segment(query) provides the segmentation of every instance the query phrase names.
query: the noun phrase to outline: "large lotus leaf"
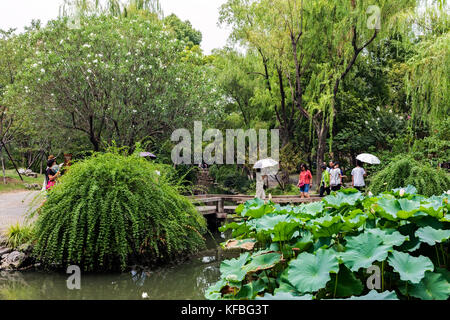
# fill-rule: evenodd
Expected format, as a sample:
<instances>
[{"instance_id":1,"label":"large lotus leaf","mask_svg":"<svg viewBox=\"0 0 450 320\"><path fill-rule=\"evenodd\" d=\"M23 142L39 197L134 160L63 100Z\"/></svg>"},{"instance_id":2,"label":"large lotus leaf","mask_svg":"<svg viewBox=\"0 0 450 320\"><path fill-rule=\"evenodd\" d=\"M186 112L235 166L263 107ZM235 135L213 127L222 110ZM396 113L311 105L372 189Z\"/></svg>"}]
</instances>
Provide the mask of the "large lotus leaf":
<instances>
[{"instance_id":1,"label":"large lotus leaf","mask_svg":"<svg viewBox=\"0 0 450 320\"><path fill-rule=\"evenodd\" d=\"M263 200L259 198L252 198L254 199L247 200L245 203L245 207L248 208L254 206L261 206L265 204L264 200Z\"/></svg>"},{"instance_id":2,"label":"large lotus leaf","mask_svg":"<svg viewBox=\"0 0 450 320\"><path fill-rule=\"evenodd\" d=\"M344 300L399 300L395 292L396 291L385 291L381 293L379 293L375 290L371 290L369 293L363 296L353 296Z\"/></svg>"},{"instance_id":3,"label":"large lotus leaf","mask_svg":"<svg viewBox=\"0 0 450 320\"><path fill-rule=\"evenodd\" d=\"M335 208L339 208L344 205L354 206L358 200L360 200L363 198L362 193L358 191L358 192L349 193L339 192L338 192L334 195L329 195L323 198L324 202L328 205Z\"/></svg>"},{"instance_id":4,"label":"large lotus leaf","mask_svg":"<svg viewBox=\"0 0 450 320\"><path fill-rule=\"evenodd\" d=\"M445 241L450 238L450 230L446 230L436 229L433 228L428 226L429 227L424 227L417 230L415 234L420 240L421 241L426 243L431 246L435 245L435 243L440 243Z\"/></svg>"},{"instance_id":5,"label":"large lotus leaf","mask_svg":"<svg viewBox=\"0 0 450 320\"><path fill-rule=\"evenodd\" d=\"M291 240L296 229L298 229L299 223L292 221L294 222L281 222L276 225L272 231L271 229L272 235L272 241L276 242L279 241L286 241Z\"/></svg>"},{"instance_id":6,"label":"large lotus leaf","mask_svg":"<svg viewBox=\"0 0 450 320\"><path fill-rule=\"evenodd\" d=\"M432 262L429 258L424 256L414 257L406 253L401 252L397 251L393 251L389 257L388 262L394 269L394 270L400 274L400 279L404 281L409 281L413 283L419 283L422 278L423 278L426 271L434 271L434 266Z\"/></svg>"},{"instance_id":7,"label":"large lotus leaf","mask_svg":"<svg viewBox=\"0 0 450 320\"><path fill-rule=\"evenodd\" d=\"M426 272L424 278L419 282L421 283L411 285L408 289L408 293L412 296L419 298L423 300L447 300L450 296L450 285L448 281L440 273Z\"/></svg>"},{"instance_id":8,"label":"large lotus leaf","mask_svg":"<svg viewBox=\"0 0 450 320\"><path fill-rule=\"evenodd\" d=\"M223 287L227 285L227 281L223 279L221 279L213 285L212 285L209 287L207 289L205 293L205 298L209 300L217 300L221 298L222 296L221 291Z\"/></svg>"},{"instance_id":9,"label":"large lotus leaf","mask_svg":"<svg viewBox=\"0 0 450 320\"><path fill-rule=\"evenodd\" d=\"M289 263L288 278L289 281L299 292L306 293L314 292L326 286L326 284L330 279L330 272L338 273L339 269L339 264L334 250L319 249L316 254L312 254L305 252L301 253L298 257Z\"/></svg>"},{"instance_id":10,"label":"large lotus leaf","mask_svg":"<svg viewBox=\"0 0 450 320\"><path fill-rule=\"evenodd\" d=\"M421 203L420 208L420 209L424 211L430 215L439 219L444 217L444 212L443 197L441 196L432 196Z\"/></svg>"},{"instance_id":11,"label":"large lotus leaf","mask_svg":"<svg viewBox=\"0 0 450 320\"><path fill-rule=\"evenodd\" d=\"M405 199L400 199L398 200L397 200L399 204L401 209L397 212L397 216L401 219L407 219L413 216L420 208L420 201L411 200Z\"/></svg>"},{"instance_id":12,"label":"large lotus leaf","mask_svg":"<svg viewBox=\"0 0 450 320\"><path fill-rule=\"evenodd\" d=\"M367 232L374 234L380 237L385 245L395 246L399 246L403 244L405 241L409 240L409 236L405 236L403 235L399 232L394 229L382 229L374 228L372 229L367 229Z\"/></svg>"},{"instance_id":13,"label":"large lotus leaf","mask_svg":"<svg viewBox=\"0 0 450 320\"><path fill-rule=\"evenodd\" d=\"M348 238L345 252L340 253L340 256L345 265L353 271L357 271L361 268L368 268L375 261L384 261L388 255L388 252L392 250L392 246L383 244L383 240L378 236L372 233L366 232L357 236Z\"/></svg>"},{"instance_id":14,"label":"large lotus leaf","mask_svg":"<svg viewBox=\"0 0 450 320\"><path fill-rule=\"evenodd\" d=\"M277 214L289 214L293 212L293 207L289 205L290 206L282 206L278 204L274 205L274 210L273 212Z\"/></svg>"},{"instance_id":15,"label":"large lotus leaf","mask_svg":"<svg viewBox=\"0 0 450 320\"><path fill-rule=\"evenodd\" d=\"M314 239L312 233L308 231L303 231L300 233L300 237L292 247L294 248L298 248L300 251L300 252L308 249L313 243Z\"/></svg>"},{"instance_id":16,"label":"large lotus leaf","mask_svg":"<svg viewBox=\"0 0 450 320\"><path fill-rule=\"evenodd\" d=\"M239 282L243 280L247 272L243 268L249 258L250 254L248 252L241 254L239 258L221 261L220 270L222 279L224 279L228 281Z\"/></svg>"},{"instance_id":17,"label":"large lotus leaf","mask_svg":"<svg viewBox=\"0 0 450 320\"><path fill-rule=\"evenodd\" d=\"M362 226L367 219L368 217L362 210L358 209L352 211L347 215L343 217L344 222L343 231L348 231L355 230Z\"/></svg>"},{"instance_id":18,"label":"large lotus leaf","mask_svg":"<svg viewBox=\"0 0 450 320\"><path fill-rule=\"evenodd\" d=\"M293 217L287 214L286 215L268 214L258 219L254 219L253 221L255 228L257 232L273 230L278 223L285 222L291 222L295 221Z\"/></svg>"},{"instance_id":19,"label":"large lotus leaf","mask_svg":"<svg viewBox=\"0 0 450 320\"><path fill-rule=\"evenodd\" d=\"M272 205L266 204L261 204L263 205L253 206L248 208L244 208L242 212L241 211L241 216L249 217L254 218L259 218L265 215L274 211L274 207Z\"/></svg>"},{"instance_id":20,"label":"large lotus leaf","mask_svg":"<svg viewBox=\"0 0 450 320\"><path fill-rule=\"evenodd\" d=\"M335 223L328 227L326 227L314 226L311 230L316 238L327 237L332 237L332 236L337 234L342 231L344 224L345 223Z\"/></svg>"},{"instance_id":21,"label":"large lotus leaf","mask_svg":"<svg viewBox=\"0 0 450 320\"><path fill-rule=\"evenodd\" d=\"M408 187L392 189L393 193L396 194L400 194L401 192L405 195L415 195L417 193L417 189L413 186L411 185L406 186Z\"/></svg>"},{"instance_id":22,"label":"large lotus leaf","mask_svg":"<svg viewBox=\"0 0 450 320\"><path fill-rule=\"evenodd\" d=\"M363 284L360 280L356 278L355 274L346 267L344 265L340 265L339 272L337 275L336 297L349 297L353 295L359 295L363 292L364 288ZM334 292L335 283L336 279L336 274L331 274L332 281L328 282L327 287L327 292Z\"/></svg>"},{"instance_id":23,"label":"large lotus leaf","mask_svg":"<svg viewBox=\"0 0 450 320\"><path fill-rule=\"evenodd\" d=\"M238 237L242 235L247 234L250 230L250 225L249 225L244 222L239 223L235 222L234 222L227 224L219 228L219 231L224 232L230 229L232 230L232 236L234 237Z\"/></svg>"},{"instance_id":24,"label":"large lotus leaf","mask_svg":"<svg viewBox=\"0 0 450 320\"><path fill-rule=\"evenodd\" d=\"M240 215L245 208L245 205L241 203L242 204L240 204L236 207L235 212L236 214Z\"/></svg>"},{"instance_id":25,"label":"large lotus leaf","mask_svg":"<svg viewBox=\"0 0 450 320\"><path fill-rule=\"evenodd\" d=\"M244 239L240 240L234 239L229 239L223 246L223 248L228 249L233 249L238 248L246 250L252 250L254 247L256 243L256 240L254 239Z\"/></svg>"},{"instance_id":26,"label":"large lotus leaf","mask_svg":"<svg viewBox=\"0 0 450 320\"><path fill-rule=\"evenodd\" d=\"M235 297L237 299L241 299L249 300L254 299L257 294L263 291L266 287L264 282L260 279L258 279L242 286L242 287Z\"/></svg>"},{"instance_id":27,"label":"large lotus leaf","mask_svg":"<svg viewBox=\"0 0 450 320\"><path fill-rule=\"evenodd\" d=\"M269 269L275 266L281 260L282 256L280 253L276 252L268 252L270 253L266 253L256 254L252 255L250 263L243 268L244 271L248 273L249 272L255 272L257 271Z\"/></svg>"},{"instance_id":28,"label":"large lotus leaf","mask_svg":"<svg viewBox=\"0 0 450 320\"><path fill-rule=\"evenodd\" d=\"M381 210L377 211L381 214L380 215L387 219L392 221L396 221L399 219L407 219L411 217L419 210L420 206L420 202L406 199L398 199L400 200L393 199L389 199L383 198L378 201L378 206Z\"/></svg>"},{"instance_id":29,"label":"large lotus leaf","mask_svg":"<svg viewBox=\"0 0 450 320\"><path fill-rule=\"evenodd\" d=\"M342 217L339 215L334 216L328 215L323 217L322 217L312 220L312 222L314 225L318 225L322 227L329 227L334 224L342 221Z\"/></svg>"},{"instance_id":30,"label":"large lotus leaf","mask_svg":"<svg viewBox=\"0 0 450 320\"><path fill-rule=\"evenodd\" d=\"M300 205L300 213L313 217L318 215L322 212L324 207L323 202L313 202L311 203L302 205L301 207ZM294 212L295 214L295 210L294 208Z\"/></svg>"},{"instance_id":31,"label":"large lotus leaf","mask_svg":"<svg viewBox=\"0 0 450 320\"><path fill-rule=\"evenodd\" d=\"M390 199L382 198L374 205L381 216L389 220L393 221L397 221L397 212L401 209L399 204L397 200L395 199Z\"/></svg>"},{"instance_id":32,"label":"large lotus leaf","mask_svg":"<svg viewBox=\"0 0 450 320\"><path fill-rule=\"evenodd\" d=\"M286 292L278 292L273 295L267 293L262 297L257 296L254 300L312 300L313 296L309 294L304 295L300 296L295 296L290 293Z\"/></svg>"}]
</instances>

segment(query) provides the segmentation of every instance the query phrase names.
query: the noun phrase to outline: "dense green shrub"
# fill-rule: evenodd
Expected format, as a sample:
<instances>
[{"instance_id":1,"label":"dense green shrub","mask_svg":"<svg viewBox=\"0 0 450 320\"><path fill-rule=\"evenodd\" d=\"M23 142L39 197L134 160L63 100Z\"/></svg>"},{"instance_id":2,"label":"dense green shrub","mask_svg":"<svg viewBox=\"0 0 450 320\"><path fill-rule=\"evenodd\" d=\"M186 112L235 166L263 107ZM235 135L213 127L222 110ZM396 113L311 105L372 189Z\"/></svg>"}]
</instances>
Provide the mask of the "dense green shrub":
<instances>
[{"instance_id":1,"label":"dense green shrub","mask_svg":"<svg viewBox=\"0 0 450 320\"><path fill-rule=\"evenodd\" d=\"M370 191L375 194L408 185L414 185L417 189L419 193L427 196L443 194L441 193L450 189L450 175L444 170L434 168L424 163L415 160L409 157L403 157L391 163L385 168L373 177L369 186Z\"/></svg>"},{"instance_id":2,"label":"dense green shrub","mask_svg":"<svg viewBox=\"0 0 450 320\"><path fill-rule=\"evenodd\" d=\"M179 194L178 189L168 181L163 167L136 156L123 156L116 153L105 153L95 155L73 165L68 172L50 192L47 201L39 210L39 216L36 223L37 244L34 251L38 259L47 264L55 263L61 265L78 264L86 270L111 270L119 266L123 269L131 263L169 262L181 254L196 251L204 246L204 239L201 235L206 229L205 220L196 210L189 200ZM161 171L161 176L157 175L156 170Z\"/></svg>"}]
</instances>

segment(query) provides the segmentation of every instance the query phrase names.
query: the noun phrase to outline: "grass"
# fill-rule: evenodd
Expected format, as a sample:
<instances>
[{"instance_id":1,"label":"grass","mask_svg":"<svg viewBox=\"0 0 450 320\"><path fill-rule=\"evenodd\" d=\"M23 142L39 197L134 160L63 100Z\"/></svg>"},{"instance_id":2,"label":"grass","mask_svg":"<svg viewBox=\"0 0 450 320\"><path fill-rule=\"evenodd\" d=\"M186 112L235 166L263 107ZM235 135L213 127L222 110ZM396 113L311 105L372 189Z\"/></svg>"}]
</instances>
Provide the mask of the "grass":
<instances>
[{"instance_id":1,"label":"grass","mask_svg":"<svg viewBox=\"0 0 450 320\"><path fill-rule=\"evenodd\" d=\"M28 243L33 239L34 235L34 230L32 225L21 225L18 223L14 225L12 225L8 228L6 232L7 242L7 246L11 248L17 248L21 245L27 243Z\"/></svg>"},{"instance_id":2,"label":"grass","mask_svg":"<svg viewBox=\"0 0 450 320\"><path fill-rule=\"evenodd\" d=\"M27 177L22 174L24 181L22 182L16 171L14 170L6 170L6 176L7 184L4 184L3 178L3 174L0 169L0 193L4 193L13 191L24 190L28 190L25 188L25 184L34 184L36 183L42 186L44 175L39 175L38 173L38 178Z\"/></svg>"}]
</instances>

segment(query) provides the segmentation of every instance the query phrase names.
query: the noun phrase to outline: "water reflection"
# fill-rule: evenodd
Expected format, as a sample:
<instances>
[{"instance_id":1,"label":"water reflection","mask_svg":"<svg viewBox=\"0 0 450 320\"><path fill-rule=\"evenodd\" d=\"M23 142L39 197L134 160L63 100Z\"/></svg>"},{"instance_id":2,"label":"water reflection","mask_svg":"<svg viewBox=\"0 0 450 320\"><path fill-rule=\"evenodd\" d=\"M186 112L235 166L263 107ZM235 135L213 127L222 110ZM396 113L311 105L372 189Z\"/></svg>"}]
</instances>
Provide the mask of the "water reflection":
<instances>
[{"instance_id":1,"label":"water reflection","mask_svg":"<svg viewBox=\"0 0 450 320\"><path fill-rule=\"evenodd\" d=\"M0 272L0 300L11 300L18 299L22 300L33 299L51 300L88 299L114 299L125 299L129 300L144 299L159 299L164 300L181 299L204 299L205 290L219 279L220 275L219 265L222 259L214 242L209 241L209 247L214 246L214 249L210 249L181 264L152 271L134 270L128 273L94 274L82 274L80 290L67 290L66 281L69 275L64 273L30 271L26 272Z\"/></svg>"}]
</instances>

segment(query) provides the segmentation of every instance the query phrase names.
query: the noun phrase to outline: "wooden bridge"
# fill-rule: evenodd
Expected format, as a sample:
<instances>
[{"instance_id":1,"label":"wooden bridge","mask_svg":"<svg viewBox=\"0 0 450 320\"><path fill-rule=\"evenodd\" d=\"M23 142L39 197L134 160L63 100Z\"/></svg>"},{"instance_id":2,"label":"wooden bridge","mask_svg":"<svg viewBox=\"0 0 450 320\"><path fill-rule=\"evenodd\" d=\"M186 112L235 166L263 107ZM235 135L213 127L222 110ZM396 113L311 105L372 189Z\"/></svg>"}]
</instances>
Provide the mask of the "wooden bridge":
<instances>
[{"instance_id":1,"label":"wooden bridge","mask_svg":"<svg viewBox=\"0 0 450 320\"><path fill-rule=\"evenodd\" d=\"M201 195L191 196L190 198L194 205L196 205L198 211L204 215L211 215L215 214L217 219L222 219L226 218L228 214L233 214L237 206L238 205L254 198L254 196L248 195L229 195L221 194L211 195L205 194L207 195ZM282 195L284 196L272 196L271 202L285 205L290 204L296 204L314 202L320 201L322 199L317 196L313 196L310 198L303 198L296 196ZM225 202L231 202L236 205L225 205Z\"/></svg>"}]
</instances>

